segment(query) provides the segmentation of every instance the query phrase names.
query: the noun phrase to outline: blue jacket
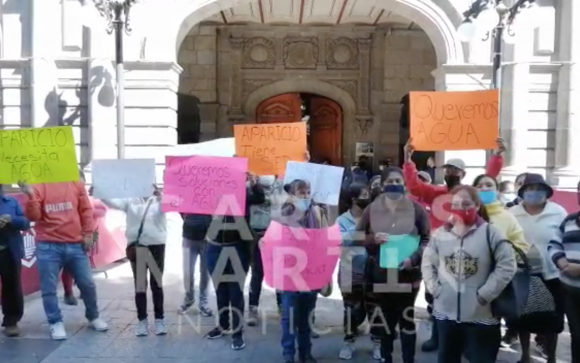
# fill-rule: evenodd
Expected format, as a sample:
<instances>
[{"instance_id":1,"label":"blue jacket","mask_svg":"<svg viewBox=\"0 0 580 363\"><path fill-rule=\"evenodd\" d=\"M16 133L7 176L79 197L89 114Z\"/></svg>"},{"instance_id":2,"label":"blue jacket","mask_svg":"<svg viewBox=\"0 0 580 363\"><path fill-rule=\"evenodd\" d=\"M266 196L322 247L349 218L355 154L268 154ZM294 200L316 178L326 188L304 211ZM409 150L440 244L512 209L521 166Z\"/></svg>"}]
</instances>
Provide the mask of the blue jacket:
<instances>
[{"instance_id":1,"label":"blue jacket","mask_svg":"<svg viewBox=\"0 0 580 363\"><path fill-rule=\"evenodd\" d=\"M3 228L0 228L0 244L8 249L18 263L24 256L24 243L21 231L27 231L30 227L30 222L24 215L22 210L18 202L15 198L1 194L0 199L0 215L11 215L11 222Z\"/></svg>"},{"instance_id":2,"label":"blue jacket","mask_svg":"<svg viewBox=\"0 0 580 363\"><path fill-rule=\"evenodd\" d=\"M356 222L349 210L338 217L336 222L340 229L342 242L341 244L343 251L343 258L348 253L353 254L352 263L352 271L358 273L364 273L366 261L367 261L367 253L365 247L359 246L354 242L354 236L356 233Z\"/></svg>"}]
</instances>

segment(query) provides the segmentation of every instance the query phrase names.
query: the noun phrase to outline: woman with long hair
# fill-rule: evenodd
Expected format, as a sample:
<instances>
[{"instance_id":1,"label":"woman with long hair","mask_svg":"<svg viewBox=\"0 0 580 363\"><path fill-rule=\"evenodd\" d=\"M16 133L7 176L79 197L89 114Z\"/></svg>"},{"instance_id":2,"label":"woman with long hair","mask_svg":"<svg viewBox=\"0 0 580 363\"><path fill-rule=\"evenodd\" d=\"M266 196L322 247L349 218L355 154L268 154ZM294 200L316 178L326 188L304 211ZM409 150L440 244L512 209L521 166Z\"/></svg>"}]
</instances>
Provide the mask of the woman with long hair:
<instances>
[{"instance_id":1,"label":"woman with long hair","mask_svg":"<svg viewBox=\"0 0 580 363\"><path fill-rule=\"evenodd\" d=\"M343 321L344 331L344 344L339 354L339 358L345 360L351 359L355 350L355 342L358 328L365 320L367 316L364 280L364 274L367 257L366 248L357 245L357 239L356 224L361 218L365 209L371 202L370 194L366 185L361 183L354 183L341 192L339 216L337 222L341 232L342 240L342 252L338 278L344 305ZM380 337L377 331L377 327L371 327L371 338L373 342L373 355L376 359L380 359Z\"/></svg>"},{"instance_id":2,"label":"woman with long hair","mask_svg":"<svg viewBox=\"0 0 580 363\"><path fill-rule=\"evenodd\" d=\"M382 361L388 363L394 362L392 355L396 328L399 326L403 363L415 363L416 333L414 318L414 306L421 282L421 274L420 269L423 250L429 239L430 229L429 218L424 208L418 203L407 198L402 170L394 166L384 170L381 176L382 192L365 210L357 225L357 231L364 232L367 237L361 242L366 247L369 258L367 263L365 279L369 292L373 294L380 310L372 312L371 326L377 323L377 315L383 319L378 319L381 329L380 349ZM399 250L405 250L407 254L399 255ZM403 283L404 290L395 289ZM389 245L395 245L395 248L389 249Z\"/></svg>"},{"instance_id":3,"label":"woman with long hair","mask_svg":"<svg viewBox=\"0 0 580 363\"><path fill-rule=\"evenodd\" d=\"M461 363L462 355L469 351L478 352L475 359L476 363L492 363L496 362L501 340L500 321L492 313L491 303L498 297L512 279L516 272L516 261L513 249L501 231L494 225L489 223L489 217L476 189L470 186L458 186L451 191L450 222L436 230L425 250L421 270L427 288L434 298L433 315L435 319L439 338L438 363Z\"/></svg>"}]
</instances>

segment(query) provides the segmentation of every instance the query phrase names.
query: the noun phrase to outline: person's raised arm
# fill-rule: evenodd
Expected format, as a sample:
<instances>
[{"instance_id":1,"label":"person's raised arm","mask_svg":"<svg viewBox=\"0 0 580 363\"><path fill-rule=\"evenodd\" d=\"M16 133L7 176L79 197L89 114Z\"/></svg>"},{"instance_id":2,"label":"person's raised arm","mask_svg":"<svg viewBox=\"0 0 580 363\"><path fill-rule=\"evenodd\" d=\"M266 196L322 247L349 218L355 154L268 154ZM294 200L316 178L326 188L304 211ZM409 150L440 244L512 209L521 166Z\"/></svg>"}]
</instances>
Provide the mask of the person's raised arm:
<instances>
[{"instance_id":1,"label":"person's raised arm","mask_svg":"<svg viewBox=\"0 0 580 363\"><path fill-rule=\"evenodd\" d=\"M500 173L504 163L503 154L506 150L506 144L502 138L496 139L497 147L493 154L489 160L486 166L486 174L496 178Z\"/></svg>"},{"instance_id":2,"label":"person's raised arm","mask_svg":"<svg viewBox=\"0 0 580 363\"><path fill-rule=\"evenodd\" d=\"M42 204L44 200L44 193L45 189L43 185L32 187L28 185L21 181L18 184L21 191L23 193L27 196L27 200L25 206L25 214L28 219L32 222L39 221L42 217Z\"/></svg>"},{"instance_id":3,"label":"person's raised arm","mask_svg":"<svg viewBox=\"0 0 580 363\"><path fill-rule=\"evenodd\" d=\"M415 164L412 160L412 156L414 152L414 149L412 145L412 139L410 139L405 146L404 151L403 175L405 180L406 189L410 192L409 193L421 199L421 201L430 204L440 195L447 193L447 188L443 186L437 186L432 184L428 184L421 181L418 176L418 172Z\"/></svg>"}]
</instances>

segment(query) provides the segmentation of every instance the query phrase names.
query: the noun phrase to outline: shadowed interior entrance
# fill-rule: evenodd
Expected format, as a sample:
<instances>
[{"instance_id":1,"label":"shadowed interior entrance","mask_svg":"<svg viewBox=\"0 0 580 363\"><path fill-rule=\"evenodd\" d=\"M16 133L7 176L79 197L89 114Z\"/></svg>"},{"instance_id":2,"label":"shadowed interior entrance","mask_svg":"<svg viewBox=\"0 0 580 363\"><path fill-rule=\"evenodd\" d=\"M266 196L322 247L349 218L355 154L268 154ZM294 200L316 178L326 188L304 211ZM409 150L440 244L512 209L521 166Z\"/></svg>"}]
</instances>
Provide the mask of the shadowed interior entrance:
<instances>
[{"instance_id":1,"label":"shadowed interior entrance","mask_svg":"<svg viewBox=\"0 0 580 363\"><path fill-rule=\"evenodd\" d=\"M338 103L331 99L313 94L303 93L290 93L275 96L261 102L256 109L256 122L261 123L281 123L302 121L307 123L308 136L307 140L312 160L316 162L321 162L328 159L334 165L342 165L341 147L343 116L342 109Z\"/></svg>"}]
</instances>

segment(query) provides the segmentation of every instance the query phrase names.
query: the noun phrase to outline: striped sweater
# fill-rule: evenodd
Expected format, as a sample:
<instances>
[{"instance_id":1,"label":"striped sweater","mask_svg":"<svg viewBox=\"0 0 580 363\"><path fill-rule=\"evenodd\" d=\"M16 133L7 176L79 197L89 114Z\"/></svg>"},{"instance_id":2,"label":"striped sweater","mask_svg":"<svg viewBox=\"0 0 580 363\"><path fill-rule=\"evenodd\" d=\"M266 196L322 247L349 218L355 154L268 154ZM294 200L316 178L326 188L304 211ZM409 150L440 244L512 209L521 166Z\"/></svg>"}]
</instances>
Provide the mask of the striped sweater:
<instances>
[{"instance_id":1,"label":"striped sweater","mask_svg":"<svg viewBox=\"0 0 580 363\"><path fill-rule=\"evenodd\" d=\"M566 258L571 263L580 264L580 211L567 216L560 226L559 231L558 238L551 240L548 249L550 255L552 260L555 264L560 258ZM571 277L560 272L560 280L567 285L580 288L580 278Z\"/></svg>"}]
</instances>

